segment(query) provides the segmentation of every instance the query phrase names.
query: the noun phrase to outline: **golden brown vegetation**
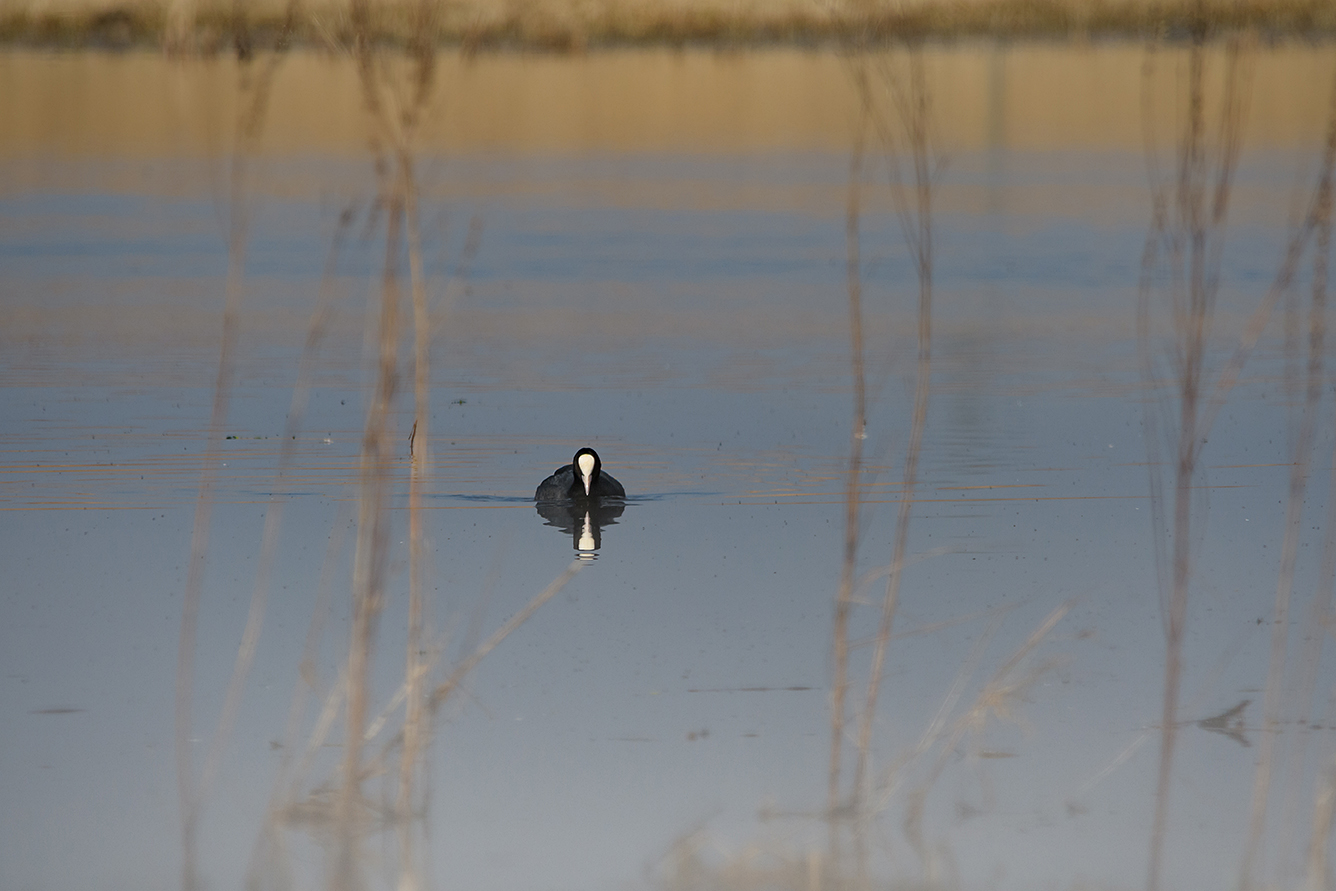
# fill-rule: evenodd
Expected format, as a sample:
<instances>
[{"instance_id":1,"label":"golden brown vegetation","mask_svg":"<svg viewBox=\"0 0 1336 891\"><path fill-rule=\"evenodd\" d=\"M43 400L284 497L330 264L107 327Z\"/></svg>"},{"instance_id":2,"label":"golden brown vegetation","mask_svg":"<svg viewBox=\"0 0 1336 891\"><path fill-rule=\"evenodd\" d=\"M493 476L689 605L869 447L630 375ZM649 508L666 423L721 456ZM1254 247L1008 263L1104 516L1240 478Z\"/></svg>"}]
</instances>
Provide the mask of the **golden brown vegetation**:
<instances>
[{"instance_id":1,"label":"golden brown vegetation","mask_svg":"<svg viewBox=\"0 0 1336 891\"><path fill-rule=\"evenodd\" d=\"M630 0L584 3L571 0L507 3L496 0L462 0L434 5L429 40L468 49L513 48L566 52L606 46L708 44L734 46L786 43L843 42L853 38L889 43L928 38L1162 36L1172 38L1253 28L1269 34L1331 35L1336 32L1336 5L1324 0L921 0L917 2L775 2L732 3L721 0L682 0L670 3ZM284 31L289 8L279 0L240 2L212 0L13 0L0 6L0 42L54 45L119 47L160 43L207 53L272 45ZM377 42L405 46L422 37L420 5L412 0L382 0L374 5L320 1L302 4L291 33L296 42L313 45L350 44L359 32Z\"/></svg>"}]
</instances>

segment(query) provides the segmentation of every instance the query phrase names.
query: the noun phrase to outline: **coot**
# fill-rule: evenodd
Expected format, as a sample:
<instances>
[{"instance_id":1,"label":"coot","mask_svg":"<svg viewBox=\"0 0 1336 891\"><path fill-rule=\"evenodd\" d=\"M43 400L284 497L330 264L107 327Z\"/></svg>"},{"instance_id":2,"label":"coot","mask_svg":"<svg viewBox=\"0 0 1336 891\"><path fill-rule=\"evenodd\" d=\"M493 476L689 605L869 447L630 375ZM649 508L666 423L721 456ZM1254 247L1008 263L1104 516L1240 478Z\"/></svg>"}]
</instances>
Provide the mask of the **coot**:
<instances>
[{"instance_id":1,"label":"coot","mask_svg":"<svg viewBox=\"0 0 1336 891\"><path fill-rule=\"evenodd\" d=\"M575 454L572 463L559 468L538 486L535 495L536 501L552 501L566 499L582 499L608 497L625 498L625 490L619 482L601 469L601 462L597 453L589 448L582 448Z\"/></svg>"}]
</instances>

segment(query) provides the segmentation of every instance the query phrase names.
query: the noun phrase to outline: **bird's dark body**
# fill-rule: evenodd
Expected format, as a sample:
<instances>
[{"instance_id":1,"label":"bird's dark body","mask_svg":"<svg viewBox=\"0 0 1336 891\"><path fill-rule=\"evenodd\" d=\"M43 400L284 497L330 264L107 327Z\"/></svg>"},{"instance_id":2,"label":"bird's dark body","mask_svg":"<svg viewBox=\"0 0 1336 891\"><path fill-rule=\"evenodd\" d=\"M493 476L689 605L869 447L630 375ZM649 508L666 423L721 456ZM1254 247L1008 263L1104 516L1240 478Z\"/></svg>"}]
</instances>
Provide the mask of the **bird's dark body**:
<instances>
[{"instance_id":1,"label":"bird's dark body","mask_svg":"<svg viewBox=\"0 0 1336 891\"><path fill-rule=\"evenodd\" d=\"M591 449L585 448L576 453L572 463L561 467L541 482L535 493L535 501L550 501L598 498L625 498L625 490L621 483L601 469L601 462L596 452ZM582 474L579 468L582 456L593 456L592 469L588 492L585 487Z\"/></svg>"}]
</instances>

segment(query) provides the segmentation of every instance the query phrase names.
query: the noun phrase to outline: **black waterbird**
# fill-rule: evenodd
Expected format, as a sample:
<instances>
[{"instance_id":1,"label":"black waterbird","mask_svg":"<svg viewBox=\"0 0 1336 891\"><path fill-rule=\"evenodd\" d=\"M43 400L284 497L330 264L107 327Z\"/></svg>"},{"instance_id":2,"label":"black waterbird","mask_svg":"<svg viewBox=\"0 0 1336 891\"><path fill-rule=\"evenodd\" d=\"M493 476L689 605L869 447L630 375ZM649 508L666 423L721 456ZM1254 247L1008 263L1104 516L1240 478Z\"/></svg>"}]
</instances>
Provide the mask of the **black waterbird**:
<instances>
[{"instance_id":1,"label":"black waterbird","mask_svg":"<svg viewBox=\"0 0 1336 891\"><path fill-rule=\"evenodd\" d=\"M601 460L594 450L586 447L577 451L571 464L560 467L551 475L542 481L535 492L535 501L556 501L568 499L625 498L626 493L621 483L602 470Z\"/></svg>"}]
</instances>

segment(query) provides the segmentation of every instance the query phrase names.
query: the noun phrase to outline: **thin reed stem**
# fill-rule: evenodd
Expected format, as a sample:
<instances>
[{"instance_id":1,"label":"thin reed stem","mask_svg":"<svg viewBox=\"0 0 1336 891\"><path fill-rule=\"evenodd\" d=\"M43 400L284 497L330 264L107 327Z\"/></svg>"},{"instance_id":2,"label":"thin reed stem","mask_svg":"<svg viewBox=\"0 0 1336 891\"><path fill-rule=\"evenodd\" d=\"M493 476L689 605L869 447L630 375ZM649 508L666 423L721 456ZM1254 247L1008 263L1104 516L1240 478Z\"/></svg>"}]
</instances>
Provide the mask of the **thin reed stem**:
<instances>
[{"instance_id":1,"label":"thin reed stem","mask_svg":"<svg viewBox=\"0 0 1336 891\"><path fill-rule=\"evenodd\" d=\"M1327 635L1334 619L1332 599L1336 591L1336 444L1333 445L1329 462L1327 504L1319 571L1300 657L1296 689L1297 721L1300 726L1307 726L1311 719L1318 672ZM1314 203L1319 221L1314 259L1314 300L1326 301L1332 217L1332 192L1330 178L1320 178ZM1290 768L1290 782L1285 810L1288 819L1299 810L1301 797L1308 793L1308 784L1305 774L1308 734L1295 734L1294 753ZM1331 86L1327 134L1327 150L1329 154L1336 148L1336 82Z\"/></svg>"},{"instance_id":2,"label":"thin reed stem","mask_svg":"<svg viewBox=\"0 0 1336 891\"><path fill-rule=\"evenodd\" d=\"M909 95L902 106L901 115L907 134L914 170L915 184L911 236L908 240L915 263L919 287L915 391L891 563L867 680L865 700L860 718L853 786L853 800L858 803L862 798L885 657L899 600L901 582L907 553L908 533L918 478L918 467L930 398L932 311L932 222L933 170L929 137L930 104L921 48L916 46L910 53L910 78Z\"/></svg>"},{"instance_id":3,"label":"thin reed stem","mask_svg":"<svg viewBox=\"0 0 1336 891\"><path fill-rule=\"evenodd\" d=\"M398 260L401 243L402 208L392 200L388 202L385 258L381 282L377 372L376 381L363 435L359 476L358 538L353 571L353 616L346 671L347 688L342 778L336 809L337 854L330 884L337 891L357 891L361 886L359 851L364 819L361 786L363 776L362 755L369 711L370 669L378 618L385 600L389 558L390 524L389 504L392 468L391 409L398 390L398 343L400 338Z\"/></svg>"},{"instance_id":4,"label":"thin reed stem","mask_svg":"<svg viewBox=\"0 0 1336 891\"><path fill-rule=\"evenodd\" d=\"M1150 351L1152 265L1158 257L1153 241L1165 240L1170 268L1169 302L1174 336L1170 361L1178 391L1173 472L1173 505L1169 552L1156 543L1157 560L1169 559L1169 569L1156 568L1163 583L1167 578L1168 592L1160 591L1166 646L1161 719L1160 752L1147 878L1149 891L1159 889L1168 816L1170 782L1176 742L1193 553L1192 542L1194 527L1193 484L1198 471L1198 458L1211 424L1201 411L1205 382L1205 364L1218 282L1218 267L1242 120L1242 104L1237 98L1238 52L1232 49L1227 58L1225 109L1220 123L1219 158L1213 162L1207 138L1204 41L1199 34L1189 48L1185 127L1180 141L1173 201L1155 183L1151 231L1143 261L1138 307L1138 333L1148 391L1155 393L1159 380ZM1156 537L1161 534L1163 490L1158 482L1158 443L1149 443ZM1147 436L1158 436L1158 425L1148 416ZM1209 208L1206 198L1214 177Z\"/></svg>"},{"instance_id":5,"label":"thin reed stem","mask_svg":"<svg viewBox=\"0 0 1336 891\"><path fill-rule=\"evenodd\" d=\"M1305 392L1301 407L1298 433L1293 443L1283 539L1272 618L1269 664L1263 702L1263 725L1254 777L1248 837L1241 869L1242 886L1246 889L1252 885L1255 862L1259 859L1264 836L1270 789L1278 738L1289 633L1289 615L1308 481L1325 373L1324 366L1327 264L1330 245L1332 194L1330 178L1323 178L1313 201L1316 211L1316 229L1313 284L1308 323L1308 356Z\"/></svg>"},{"instance_id":6,"label":"thin reed stem","mask_svg":"<svg viewBox=\"0 0 1336 891\"><path fill-rule=\"evenodd\" d=\"M432 326L428 310L417 202L417 186L414 181L412 159L403 151L399 160L402 193L405 199L405 220L408 238L408 253L414 324L414 422L415 444L411 451L409 494L409 536L410 558L409 608L406 651L405 679L407 696L396 811L404 819L413 813L418 763L427 745L431 730L425 706L426 675L430 665L423 650L424 626L424 590L428 551L423 524L423 491L430 475L430 345ZM401 869L411 872L417 870L413 848L414 828L411 820L402 819L399 823Z\"/></svg>"},{"instance_id":7,"label":"thin reed stem","mask_svg":"<svg viewBox=\"0 0 1336 891\"><path fill-rule=\"evenodd\" d=\"M244 283L249 235L250 169L263 129L271 89L282 55L288 46L295 19L295 4L289 3L276 49L253 78L248 55L241 57L240 87L247 100L243 102L236 122L237 145L231 157L227 245L228 257L220 351L200 481L196 498L187 577L184 591L176 673L174 742L182 835L182 888L191 891L199 887L197 830L201 810L214 783L235 720L263 622L278 518L266 519L266 541L270 546L267 561L262 553L247 619L220 715L207 745L200 776L196 779L191 746L198 624L210 536L214 490L217 483L221 447L235 376L235 357L245 290Z\"/></svg>"},{"instance_id":8,"label":"thin reed stem","mask_svg":"<svg viewBox=\"0 0 1336 891\"><path fill-rule=\"evenodd\" d=\"M850 457L846 476L844 553L833 624L833 679L831 695L831 739L828 772L827 812L833 816L840 808L840 777L847 708L846 701L849 684L850 653L849 622L854 601L860 528L863 447L866 439L866 389L862 318L862 275L860 253L860 200L868 114L865 105L861 111L851 156L846 204L846 278L849 301L851 368L853 383L853 413L850 437ZM858 66L854 76L866 78L866 67Z\"/></svg>"},{"instance_id":9,"label":"thin reed stem","mask_svg":"<svg viewBox=\"0 0 1336 891\"><path fill-rule=\"evenodd\" d=\"M966 736L981 737L990 719L1014 719L1012 707L1051 665L1040 665L1022 673L1026 661L1072 608L1074 601L1066 601L1050 612L1023 643L993 674L981 688L969 708L948 727L947 719L964 690L966 682L982 658L985 647L1000 628L1007 609L995 610L959 670L956 679L911 757L925 754L936 744L937 755L924 780L910 793L904 828L911 845L922 861L928 859L928 847L922 831L928 792L959 753L960 746Z\"/></svg>"},{"instance_id":10,"label":"thin reed stem","mask_svg":"<svg viewBox=\"0 0 1336 891\"><path fill-rule=\"evenodd\" d=\"M368 669L376 616L382 607L388 545L390 470L390 413L397 391L399 368L397 349L401 335L399 265L406 242L414 335L414 421L409 440L409 594L405 673L405 719L399 742L399 770L395 808L399 817L400 881L410 888L420 882L413 842L417 769L431 735L425 699L426 675L432 664L424 648L426 547L421 496L430 472L430 320L425 285L413 158L416 129L433 84L433 41L424 32L416 44L417 76L411 102L399 101L389 67L374 49L370 3L354 0L351 13L354 26L353 55L371 124L374 162L380 185L379 203L386 216L385 257L381 291L380 354L377 386L364 437L358 552L354 575L354 624L347 669L347 720L342 784L338 813L338 850L332 887L354 887L361 879L356 874L361 780L366 770L361 752L368 718Z\"/></svg>"},{"instance_id":11,"label":"thin reed stem","mask_svg":"<svg viewBox=\"0 0 1336 891\"><path fill-rule=\"evenodd\" d=\"M1336 814L1336 759L1320 773L1316 792L1314 796L1312 826L1308 850L1307 871L1307 891L1326 891L1330 886L1328 869L1330 840L1333 827L1333 818Z\"/></svg>"},{"instance_id":12,"label":"thin reed stem","mask_svg":"<svg viewBox=\"0 0 1336 891\"><path fill-rule=\"evenodd\" d=\"M1138 291L1137 334L1148 401L1145 417L1152 518L1166 642L1159 764L1147 878L1150 891L1160 887L1168 826L1169 801L1194 554L1193 539L1200 523L1194 499L1202 452L1219 411L1230 394L1281 296L1288 292L1309 239L1328 224L1332 162L1336 147L1336 107L1315 195L1302 222L1290 236L1273 282L1242 330L1237 347L1212 380L1206 369L1233 177L1237 168L1249 91L1253 40L1246 36L1233 39L1227 47L1222 108L1213 141L1206 121L1205 52L1200 35L1189 48L1185 123L1179 148L1172 198L1155 173L1153 139L1146 148L1152 177L1152 210ZM1249 831L1240 869L1240 886L1251 888L1260 854L1276 750L1275 728L1281 706L1298 531L1311 456L1322 374L1325 298L1316 297L1309 318L1309 357L1306 403L1295 439L1285 533L1274 611L1262 741L1254 782ZM1153 344L1155 306L1152 299L1158 286L1165 289L1173 339L1169 355L1170 379L1178 391L1173 412L1154 403L1166 380L1157 370ZM1168 487L1159 462L1162 412L1174 454ZM1157 285L1159 270L1168 265L1165 285ZM1325 283L1325 265L1314 276ZM1172 490L1172 512L1164 510ZM1148 52L1146 84L1152 67Z\"/></svg>"},{"instance_id":13,"label":"thin reed stem","mask_svg":"<svg viewBox=\"0 0 1336 891\"><path fill-rule=\"evenodd\" d=\"M429 708L434 712L449 699L471 671L508 636L527 621L536 611L564 588L587 564L579 560L573 560L558 577L484 641L467 657L459 662L445 679L433 689L428 700Z\"/></svg>"}]
</instances>

